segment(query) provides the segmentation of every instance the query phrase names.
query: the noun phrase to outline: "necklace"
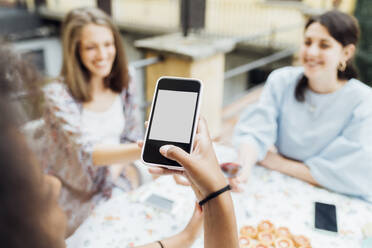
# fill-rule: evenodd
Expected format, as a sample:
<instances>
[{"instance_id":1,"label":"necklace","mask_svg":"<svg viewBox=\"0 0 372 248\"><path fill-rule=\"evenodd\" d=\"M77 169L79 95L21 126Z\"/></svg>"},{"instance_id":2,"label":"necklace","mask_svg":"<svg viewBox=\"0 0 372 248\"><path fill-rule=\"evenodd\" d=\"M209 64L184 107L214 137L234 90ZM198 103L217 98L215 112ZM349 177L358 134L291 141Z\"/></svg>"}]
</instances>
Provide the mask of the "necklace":
<instances>
[{"instance_id":1,"label":"necklace","mask_svg":"<svg viewBox=\"0 0 372 248\"><path fill-rule=\"evenodd\" d=\"M314 113L316 111L317 107L316 105L308 102L305 102L306 105L309 112L310 111L312 113Z\"/></svg>"},{"instance_id":2,"label":"necklace","mask_svg":"<svg viewBox=\"0 0 372 248\"><path fill-rule=\"evenodd\" d=\"M312 113L316 112L317 108L317 105L314 103L313 102L311 98L312 98L310 93L306 92L308 93L305 96L305 100L304 102L306 107L308 111Z\"/></svg>"}]
</instances>

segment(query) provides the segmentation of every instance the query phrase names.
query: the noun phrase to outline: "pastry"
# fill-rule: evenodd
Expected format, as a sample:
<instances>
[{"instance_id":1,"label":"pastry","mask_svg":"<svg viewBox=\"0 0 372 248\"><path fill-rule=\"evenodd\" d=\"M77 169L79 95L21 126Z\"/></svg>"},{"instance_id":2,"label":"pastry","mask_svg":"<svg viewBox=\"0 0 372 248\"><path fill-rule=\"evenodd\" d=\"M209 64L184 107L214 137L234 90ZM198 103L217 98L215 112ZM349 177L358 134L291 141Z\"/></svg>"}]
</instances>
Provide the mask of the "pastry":
<instances>
[{"instance_id":1,"label":"pastry","mask_svg":"<svg viewBox=\"0 0 372 248\"><path fill-rule=\"evenodd\" d=\"M242 248L251 248L253 244L252 240L248 237L243 236L239 238L239 247Z\"/></svg>"},{"instance_id":2,"label":"pastry","mask_svg":"<svg viewBox=\"0 0 372 248\"><path fill-rule=\"evenodd\" d=\"M275 240L274 245L275 243L274 247L277 248L294 248L294 244L292 240L286 237L279 237L279 238Z\"/></svg>"},{"instance_id":3,"label":"pastry","mask_svg":"<svg viewBox=\"0 0 372 248\"><path fill-rule=\"evenodd\" d=\"M255 227L247 225L248 226L243 226L240 230L240 234L241 236L253 238L253 239L257 237L257 229Z\"/></svg>"},{"instance_id":4,"label":"pastry","mask_svg":"<svg viewBox=\"0 0 372 248\"><path fill-rule=\"evenodd\" d=\"M270 246L262 243L261 242L257 243L254 247L255 248L270 248Z\"/></svg>"},{"instance_id":5,"label":"pastry","mask_svg":"<svg viewBox=\"0 0 372 248\"><path fill-rule=\"evenodd\" d=\"M275 232L276 237L284 237L291 238L292 235L291 234L288 228L286 227L280 227L276 229Z\"/></svg>"},{"instance_id":6,"label":"pastry","mask_svg":"<svg viewBox=\"0 0 372 248\"><path fill-rule=\"evenodd\" d=\"M273 233L266 231L264 232L260 232L258 235L258 240L262 243L268 245L270 245L274 243L275 238L273 234Z\"/></svg>"},{"instance_id":7,"label":"pastry","mask_svg":"<svg viewBox=\"0 0 372 248\"><path fill-rule=\"evenodd\" d=\"M274 226L271 222L267 220L265 220L261 221L258 225L258 232L262 232L265 231L270 232L274 232L275 227Z\"/></svg>"},{"instance_id":8,"label":"pastry","mask_svg":"<svg viewBox=\"0 0 372 248\"><path fill-rule=\"evenodd\" d=\"M296 247L311 248L310 240L306 237L302 235L296 235L294 236L293 237L294 242L296 246Z\"/></svg>"}]
</instances>

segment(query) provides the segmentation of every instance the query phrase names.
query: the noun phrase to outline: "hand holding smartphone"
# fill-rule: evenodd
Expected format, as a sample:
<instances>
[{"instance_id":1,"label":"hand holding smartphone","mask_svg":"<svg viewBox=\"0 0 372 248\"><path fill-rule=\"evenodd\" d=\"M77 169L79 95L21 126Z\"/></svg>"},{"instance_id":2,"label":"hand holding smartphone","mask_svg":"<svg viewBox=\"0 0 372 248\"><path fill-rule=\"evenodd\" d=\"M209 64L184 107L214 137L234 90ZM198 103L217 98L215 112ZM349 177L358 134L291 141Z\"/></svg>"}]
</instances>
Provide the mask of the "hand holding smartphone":
<instances>
[{"instance_id":1,"label":"hand holding smartphone","mask_svg":"<svg viewBox=\"0 0 372 248\"><path fill-rule=\"evenodd\" d=\"M161 77L158 81L155 90L149 118L149 122L147 128L141 157L144 163L150 166L159 166L175 170L183 170L183 167L175 161L166 158L160 154L159 150L161 146L169 144L179 147L188 153L192 150L194 138L197 126L202 92L202 84L200 80L195 79L171 77Z\"/></svg>"}]
</instances>

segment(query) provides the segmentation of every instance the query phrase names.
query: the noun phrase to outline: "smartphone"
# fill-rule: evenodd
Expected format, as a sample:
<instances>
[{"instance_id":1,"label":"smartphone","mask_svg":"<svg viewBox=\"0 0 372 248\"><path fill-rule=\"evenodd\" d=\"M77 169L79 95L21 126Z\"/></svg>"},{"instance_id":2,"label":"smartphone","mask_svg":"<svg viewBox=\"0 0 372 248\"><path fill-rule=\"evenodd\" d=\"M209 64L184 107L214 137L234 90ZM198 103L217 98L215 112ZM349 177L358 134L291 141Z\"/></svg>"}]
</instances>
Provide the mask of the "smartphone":
<instances>
[{"instance_id":1,"label":"smartphone","mask_svg":"<svg viewBox=\"0 0 372 248\"><path fill-rule=\"evenodd\" d=\"M328 204L319 202L315 202L315 220L314 225L315 229L325 231L336 233L338 232L337 221L336 206L332 204Z\"/></svg>"},{"instance_id":2,"label":"smartphone","mask_svg":"<svg viewBox=\"0 0 372 248\"><path fill-rule=\"evenodd\" d=\"M202 84L200 80L187 78L169 77L160 77L157 82L150 113L148 126L146 132L141 158L146 165L163 167L176 170L183 170L183 167L175 161L166 158L160 154L159 150L161 146L168 144L174 145L179 147L188 153L192 151L194 136L196 131L202 93Z\"/></svg>"}]
</instances>

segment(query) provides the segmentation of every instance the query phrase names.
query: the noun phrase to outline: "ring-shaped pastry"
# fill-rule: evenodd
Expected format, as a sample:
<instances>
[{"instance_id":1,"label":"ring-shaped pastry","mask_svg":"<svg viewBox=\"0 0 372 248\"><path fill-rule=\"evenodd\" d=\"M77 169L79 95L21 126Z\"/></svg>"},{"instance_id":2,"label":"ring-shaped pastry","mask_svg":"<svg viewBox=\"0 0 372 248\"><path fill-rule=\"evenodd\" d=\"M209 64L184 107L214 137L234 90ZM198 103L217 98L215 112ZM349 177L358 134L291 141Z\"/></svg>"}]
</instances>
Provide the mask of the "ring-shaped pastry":
<instances>
[{"instance_id":1,"label":"ring-shaped pastry","mask_svg":"<svg viewBox=\"0 0 372 248\"><path fill-rule=\"evenodd\" d=\"M244 226L240 229L240 235L245 237L249 237L255 239L257 236L257 229L255 227L248 225Z\"/></svg>"},{"instance_id":2,"label":"ring-shaped pastry","mask_svg":"<svg viewBox=\"0 0 372 248\"><path fill-rule=\"evenodd\" d=\"M242 248L251 248L253 244L253 241L248 237L243 236L239 238L239 247Z\"/></svg>"},{"instance_id":3,"label":"ring-shaped pastry","mask_svg":"<svg viewBox=\"0 0 372 248\"><path fill-rule=\"evenodd\" d=\"M292 240L286 237L278 237L280 238L276 239L274 243L276 245L273 247L278 248L294 248L294 244Z\"/></svg>"},{"instance_id":4,"label":"ring-shaped pastry","mask_svg":"<svg viewBox=\"0 0 372 248\"><path fill-rule=\"evenodd\" d=\"M264 232L260 232L258 235L258 240L262 243L268 245L270 245L274 243L275 238L273 233L266 231Z\"/></svg>"},{"instance_id":5,"label":"ring-shaped pastry","mask_svg":"<svg viewBox=\"0 0 372 248\"><path fill-rule=\"evenodd\" d=\"M262 232L265 231L270 232L274 232L275 230L275 228L273 224L268 220L265 220L261 221L258 225L258 232Z\"/></svg>"},{"instance_id":6,"label":"ring-shaped pastry","mask_svg":"<svg viewBox=\"0 0 372 248\"><path fill-rule=\"evenodd\" d=\"M293 238L294 242L296 246L296 247L311 248L311 244L309 239L306 237L302 235L297 235L293 236Z\"/></svg>"},{"instance_id":7,"label":"ring-shaped pastry","mask_svg":"<svg viewBox=\"0 0 372 248\"><path fill-rule=\"evenodd\" d=\"M261 242L257 243L254 247L255 248L270 248L270 246L262 243Z\"/></svg>"},{"instance_id":8,"label":"ring-shaped pastry","mask_svg":"<svg viewBox=\"0 0 372 248\"><path fill-rule=\"evenodd\" d=\"M276 238L277 237L284 237L291 238L292 236L292 235L287 227L278 227L275 231Z\"/></svg>"}]
</instances>

